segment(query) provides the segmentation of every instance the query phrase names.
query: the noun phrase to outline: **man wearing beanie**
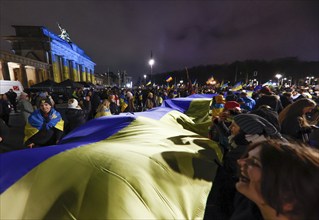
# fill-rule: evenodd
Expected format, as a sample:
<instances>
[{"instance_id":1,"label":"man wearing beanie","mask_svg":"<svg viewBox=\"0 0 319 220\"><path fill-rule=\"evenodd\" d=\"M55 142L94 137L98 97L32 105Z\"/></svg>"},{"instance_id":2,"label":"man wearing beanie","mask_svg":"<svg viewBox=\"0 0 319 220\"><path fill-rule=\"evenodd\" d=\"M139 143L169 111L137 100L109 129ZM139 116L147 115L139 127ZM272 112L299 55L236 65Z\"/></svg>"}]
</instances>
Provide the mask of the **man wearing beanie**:
<instances>
[{"instance_id":1,"label":"man wearing beanie","mask_svg":"<svg viewBox=\"0 0 319 220\"><path fill-rule=\"evenodd\" d=\"M28 121L25 127L25 133L24 142L26 147L31 148L45 146L53 145L58 143L63 134L63 130L64 122L59 112L58 112L52 107L52 103L49 97L39 99L39 109L36 110L29 116Z\"/></svg>"}]
</instances>

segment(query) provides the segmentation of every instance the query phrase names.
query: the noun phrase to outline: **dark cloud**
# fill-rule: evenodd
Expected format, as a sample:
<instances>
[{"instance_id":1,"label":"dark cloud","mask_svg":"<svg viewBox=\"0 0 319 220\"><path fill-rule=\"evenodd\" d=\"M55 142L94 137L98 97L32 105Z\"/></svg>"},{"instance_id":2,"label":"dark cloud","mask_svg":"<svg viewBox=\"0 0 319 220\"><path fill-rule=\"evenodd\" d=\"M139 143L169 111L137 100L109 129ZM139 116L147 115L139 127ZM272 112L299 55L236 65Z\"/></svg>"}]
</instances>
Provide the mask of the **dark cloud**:
<instances>
[{"instance_id":1,"label":"dark cloud","mask_svg":"<svg viewBox=\"0 0 319 220\"><path fill-rule=\"evenodd\" d=\"M249 59L271 59L289 56L296 56L304 60L319 60L319 1L313 1L158 1L105 1L101 0L81 1L48 1L28 1L0 0L1 34L5 36L14 34L14 30L10 25L41 25L58 34L59 30L56 24L57 21L68 30L72 40L84 50L97 63L96 70L99 72L123 70L136 77L149 72L148 60L152 49L155 60L154 72L161 72L182 69L187 66L223 63ZM1 40L1 48L8 49L8 44Z\"/></svg>"}]
</instances>

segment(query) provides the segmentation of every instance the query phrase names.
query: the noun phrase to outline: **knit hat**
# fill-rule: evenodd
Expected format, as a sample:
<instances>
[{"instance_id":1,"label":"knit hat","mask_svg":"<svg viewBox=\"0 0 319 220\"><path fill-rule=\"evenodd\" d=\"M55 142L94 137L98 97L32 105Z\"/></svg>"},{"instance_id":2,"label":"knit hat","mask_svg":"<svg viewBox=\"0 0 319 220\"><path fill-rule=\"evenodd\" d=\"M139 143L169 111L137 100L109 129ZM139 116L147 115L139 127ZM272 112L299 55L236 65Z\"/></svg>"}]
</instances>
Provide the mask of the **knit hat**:
<instances>
[{"instance_id":1,"label":"knit hat","mask_svg":"<svg viewBox=\"0 0 319 220\"><path fill-rule=\"evenodd\" d=\"M281 136L277 129L269 122L265 119L259 116L260 115L250 114L239 114L234 117L234 119L235 123L239 126L241 130L247 134L265 134L271 137L274 137L281 138Z\"/></svg>"},{"instance_id":2,"label":"knit hat","mask_svg":"<svg viewBox=\"0 0 319 220\"><path fill-rule=\"evenodd\" d=\"M68 100L68 108L77 109L78 109L78 101L76 99L72 98Z\"/></svg>"},{"instance_id":3,"label":"knit hat","mask_svg":"<svg viewBox=\"0 0 319 220\"><path fill-rule=\"evenodd\" d=\"M216 97L215 95L215 100L217 104L224 104L225 103L225 99L224 99L223 95L217 95Z\"/></svg>"},{"instance_id":4,"label":"knit hat","mask_svg":"<svg viewBox=\"0 0 319 220\"><path fill-rule=\"evenodd\" d=\"M228 110L236 108L240 108L240 104L238 102L234 101L227 101L224 106L224 109Z\"/></svg>"},{"instance_id":5,"label":"knit hat","mask_svg":"<svg viewBox=\"0 0 319 220\"><path fill-rule=\"evenodd\" d=\"M47 98L42 98L39 103L39 105L44 104L42 103L46 103L50 105L51 107L52 105L51 101L49 97L45 97Z\"/></svg>"}]
</instances>

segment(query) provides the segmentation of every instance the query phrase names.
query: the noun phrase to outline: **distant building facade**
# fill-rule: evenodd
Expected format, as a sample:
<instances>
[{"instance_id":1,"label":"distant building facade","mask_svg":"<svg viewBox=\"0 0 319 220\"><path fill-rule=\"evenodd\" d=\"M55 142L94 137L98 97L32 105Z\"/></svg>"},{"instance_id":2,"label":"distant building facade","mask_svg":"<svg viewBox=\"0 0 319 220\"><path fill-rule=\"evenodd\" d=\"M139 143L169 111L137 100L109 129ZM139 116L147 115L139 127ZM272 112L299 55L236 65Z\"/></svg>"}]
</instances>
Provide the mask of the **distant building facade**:
<instances>
[{"instance_id":1,"label":"distant building facade","mask_svg":"<svg viewBox=\"0 0 319 220\"><path fill-rule=\"evenodd\" d=\"M84 51L75 44L71 42L68 42L57 35L51 32L46 28L42 26L19 26L13 25L16 32L16 36L10 36L2 37L6 40L11 43L11 49L14 53L12 54L1 50L0 62L1 60L0 73L0 79L11 80L20 80L24 87L29 87L33 84L41 82L47 79L53 80L56 82L61 82L67 79L70 79L74 81L82 81L95 83L94 70L96 64L86 55Z\"/></svg>"}]
</instances>

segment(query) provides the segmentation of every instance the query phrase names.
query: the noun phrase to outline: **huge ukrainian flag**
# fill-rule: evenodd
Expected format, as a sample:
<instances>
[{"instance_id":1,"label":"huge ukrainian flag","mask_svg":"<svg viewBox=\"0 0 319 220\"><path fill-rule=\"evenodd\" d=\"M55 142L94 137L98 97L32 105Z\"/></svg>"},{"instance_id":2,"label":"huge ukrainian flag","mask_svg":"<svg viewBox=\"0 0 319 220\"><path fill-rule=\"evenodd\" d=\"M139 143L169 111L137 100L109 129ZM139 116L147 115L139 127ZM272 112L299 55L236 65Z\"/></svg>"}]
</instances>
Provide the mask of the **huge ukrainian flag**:
<instances>
[{"instance_id":1,"label":"huge ukrainian flag","mask_svg":"<svg viewBox=\"0 0 319 220\"><path fill-rule=\"evenodd\" d=\"M221 160L222 155L216 143L206 138L207 126L211 120L208 114L211 98L185 98L166 101L163 106L146 112L103 117L91 120L65 137L59 145L10 152L0 155L0 219L156 219L203 219L206 201L214 179L217 166L214 160Z\"/></svg>"}]
</instances>

